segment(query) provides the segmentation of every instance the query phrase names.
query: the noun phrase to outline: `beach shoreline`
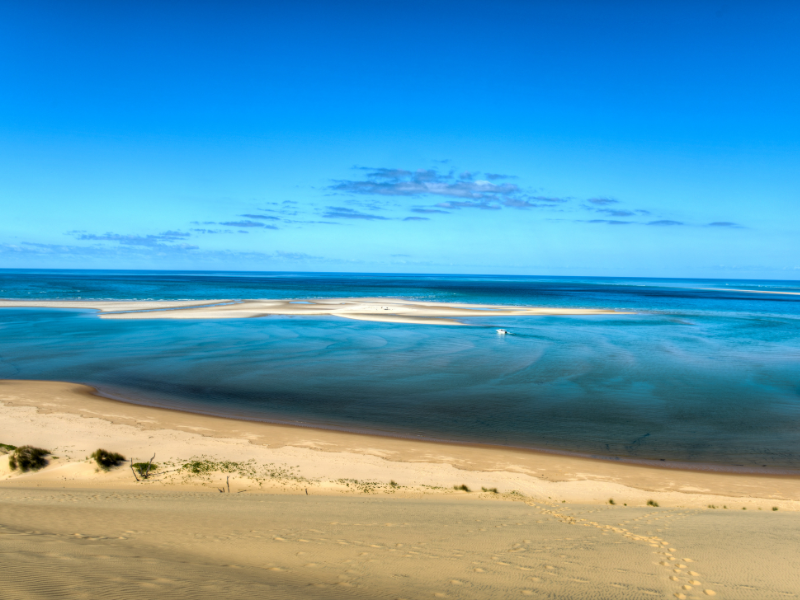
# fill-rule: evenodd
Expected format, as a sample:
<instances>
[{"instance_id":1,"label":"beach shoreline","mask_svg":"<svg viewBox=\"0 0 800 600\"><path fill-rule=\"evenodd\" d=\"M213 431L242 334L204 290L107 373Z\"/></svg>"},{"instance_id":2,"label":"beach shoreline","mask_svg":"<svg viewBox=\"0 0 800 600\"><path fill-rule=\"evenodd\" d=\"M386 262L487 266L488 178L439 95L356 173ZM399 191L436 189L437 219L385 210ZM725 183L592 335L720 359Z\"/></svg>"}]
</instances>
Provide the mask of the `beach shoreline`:
<instances>
[{"instance_id":1,"label":"beach shoreline","mask_svg":"<svg viewBox=\"0 0 800 600\"><path fill-rule=\"evenodd\" d=\"M761 477L800 477L800 472L787 469L763 467L759 468L736 465L684 462L661 459L650 459L597 454L542 447L532 447L498 444L477 441L440 438L429 435L414 435L396 431L369 428L355 425L347 426L314 421L289 420L270 416L249 417L241 414L228 415L206 410L192 409L159 404L150 398L133 400L124 393L117 393L91 385L71 382L89 388L88 393L93 396L128 405L139 406L181 414L205 416L214 419L259 423L279 427L294 428L336 432L368 438L384 438L438 445L474 448L490 451L507 451L525 453L533 455L556 456L624 465L634 465L658 470L662 469L693 472L738 475L753 475Z\"/></svg>"},{"instance_id":2,"label":"beach shoreline","mask_svg":"<svg viewBox=\"0 0 800 600\"><path fill-rule=\"evenodd\" d=\"M256 484L236 476L247 489L294 493L311 488L313 493L350 494L356 490L341 481L374 482L368 486L375 493L410 494L460 494L452 486L467 485L471 490L498 489L500 493L514 492L530 498L556 498L577 503L607 503L610 498L634 505L654 500L663 505L701 507L727 504L734 508L800 510L800 477L681 470L509 448L401 438L226 418L133 404L100 396L89 386L64 382L1 380L0 387L1 443L16 445L29 444L50 449L60 457L39 473L14 474L0 458L0 486L53 485L88 487L175 486L209 490L223 480L222 473L214 473L208 481L176 480L176 476L136 483L128 469L95 472L95 465L85 457L99 447L146 461L153 452L158 460L180 465L200 455L215 461L292 466L292 478ZM389 486L390 481L400 482L396 488Z\"/></svg>"}]
</instances>

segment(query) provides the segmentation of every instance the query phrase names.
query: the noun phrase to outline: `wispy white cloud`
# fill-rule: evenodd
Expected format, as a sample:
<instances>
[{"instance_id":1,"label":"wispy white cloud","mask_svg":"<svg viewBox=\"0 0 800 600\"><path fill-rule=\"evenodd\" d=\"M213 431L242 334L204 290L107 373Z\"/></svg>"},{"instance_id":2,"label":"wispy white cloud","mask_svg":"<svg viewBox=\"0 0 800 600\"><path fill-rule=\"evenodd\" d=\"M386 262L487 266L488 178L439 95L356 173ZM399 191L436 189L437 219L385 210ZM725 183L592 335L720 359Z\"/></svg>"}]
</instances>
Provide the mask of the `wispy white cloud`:
<instances>
[{"instance_id":1,"label":"wispy white cloud","mask_svg":"<svg viewBox=\"0 0 800 600\"><path fill-rule=\"evenodd\" d=\"M743 226L733 222L722 221L718 222L712 222L707 224L707 227L732 228L743 228Z\"/></svg>"},{"instance_id":2,"label":"wispy white cloud","mask_svg":"<svg viewBox=\"0 0 800 600\"><path fill-rule=\"evenodd\" d=\"M423 214L451 214L447 211L443 210L434 208L419 207L415 207L410 210L413 212Z\"/></svg>"},{"instance_id":3,"label":"wispy white cloud","mask_svg":"<svg viewBox=\"0 0 800 600\"><path fill-rule=\"evenodd\" d=\"M253 214L243 214L239 216L249 219L271 220L278 221L281 219L274 216L269 215Z\"/></svg>"},{"instance_id":4,"label":"wispy white cloud","mask_svg":"<svg viewBox=\"0 0 800 600\"><path fill-rule=\"evenodd\" d=\"M504 208L524 209L548 207L568 201L564 198L550 197L533 195L520 188L517 184L497 181L513 177L509 175L487 174L482 177L478 172L463 172L457 175L452 171L443 174L435 169L422 169L414 171L395 168L358 168L366 173L363 179L337 181L327 189L335 193L384 197L436 197L449 199L436 205L437 207L455 210L466 208L474 208L484 210L496 210ZM425 207L416 207L414 212L422 212Z\"/></svg>"},{"instance_id":5,"label":"wispy white cloud","mask_svg":"<svg viewBox=\"0 0 800 600\"><path fill-rule=\"evenodd\" d=\"M686 224L684 222L666 219L662 219L660 220L651 221L645 224L651 226L668 226L666 227L675 226L682 226Z\"/></svg>"},{"instance_id":6,"label":"wispy white cloud","mask_svg":"<svg viewBox=\"0 0 800 600\"><path fill-rule=\"evenodd\" d=\"M229 221L219 222L219 224L224 226L244 228L244 227L251 228L258 228L275 229L279 229L275 225L271 225L260 222L249 220L244 220L242 221Z\"/></svg>"},{"instance_id":7,"label":"wispy white cloud","mask_svg":"<svg viewBox=\"0 0 800 600\"><path fill-rule=\"evenodd\" d=\"M108 260L142 259L151 260L161 257L185 258L194 261L264 261L268 260L291 261L314 261L337 262L336 260L299 252L276 250L272 252L260 252L229 250L204 250L184 244L168 245L131 245L94 243L89 245L61 244L49 244L24 241L16 244L0 243L0 254L10 258L34 258L39 257L50 258L66 261L77 259Z\"/></svg>"},{"instance_id":8,"label":"wispy white cloud","mask_svg":"<svg viewBox=\"0 0 800 600\"><path fill-rule=\"evenodd\" d=\"M183 243L179 243L192 235L190 233L170 230L158 234L139 235L135 234L121 234L109 232L102 234L92 234L80 231L76 231L68 232L68 235L72 235L75 239L83 241L99 241L116 242L123 245L135 246L166 247L181 247L187 249L194 249L198 247Z\"/></svg>"},{"instance_id":9,"label":"wispy white cloud","mask_svg":"<svg viewBox=\"0 0 800 600\"><path fill-rule=\"evenodd\" d=\"M361 212L350 208L342 207L329 206L323 214L323 218L337 219L369 220L367 221L384 220L392 220L387 217Z\"/></svg>"}]
</instances>

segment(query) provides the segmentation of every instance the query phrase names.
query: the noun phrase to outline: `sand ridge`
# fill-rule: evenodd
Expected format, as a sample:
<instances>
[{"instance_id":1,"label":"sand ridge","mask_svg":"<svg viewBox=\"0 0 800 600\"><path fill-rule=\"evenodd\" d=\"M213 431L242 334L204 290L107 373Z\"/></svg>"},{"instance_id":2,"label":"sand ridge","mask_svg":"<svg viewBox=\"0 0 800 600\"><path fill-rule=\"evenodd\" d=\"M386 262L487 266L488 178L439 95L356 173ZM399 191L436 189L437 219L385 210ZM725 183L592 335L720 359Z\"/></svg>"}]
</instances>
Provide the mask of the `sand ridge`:
<instances>
[{"instance_id":1,"label":"sand ridge","mask_svg":"<svg viewBox=\"0 0 800 600\"><path fill-rule=\"evenodd\" d=\"M333 316L358 320L401 323L444 325L464 325L457 318L504 316L529 316L627 314L619 311L600 309L535 307L414 301L392 298L325 298L296 300L286 299L182 301L24 300L0 300L0 308L40 307L45 308L87 309L98 311L101 319L209 319L254 318L275 315L300 316Z\"/></svg>"}]
</instances>

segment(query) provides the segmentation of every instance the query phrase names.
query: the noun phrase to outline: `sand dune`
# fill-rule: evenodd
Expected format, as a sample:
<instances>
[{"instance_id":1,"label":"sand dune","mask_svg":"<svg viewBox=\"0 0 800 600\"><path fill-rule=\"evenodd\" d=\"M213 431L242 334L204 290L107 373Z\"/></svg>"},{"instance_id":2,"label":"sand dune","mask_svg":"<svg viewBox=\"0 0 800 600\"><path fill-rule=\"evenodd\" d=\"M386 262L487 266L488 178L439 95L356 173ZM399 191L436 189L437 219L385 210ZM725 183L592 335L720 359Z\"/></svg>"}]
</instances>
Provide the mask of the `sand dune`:
<instances>
[{"instance_id":1,"label":"sand dune","mask_svg":"<svg viewBox=\"0 0 800 600\"><path fill-rule=\"evenodd\" d=\"M0 552L3 557L2 597L12 599L47 598L447 598L699 598L796 598L800 583L796 545L800 523L795 515L553 504L457 496L414 498L196 493L177 491L18 489L0 488Z\"/></svg>"},{"instance_id":2,"label":"sand dune","mask_svg":"<svg viewBox=\"0 0 800 600\"><path fill-rule=\"evenodd\" d=\"M318 316L333 316L361 320L423 324L452 325L464 324L454 318L505 316L580 315L614 314L618 311L611 310L534 307L525 307L408 301L388 298L333 298L305 300L221 300L197 301L42 301L0 300L0 308L29 307L87 309L100 311L100 318L113 319L213 319L262 317L271 315Z\"/></svg>"},{"instance_id":3,"label":"sand dune","mask_svg":"<svg viewBox=\"0 0 800 600\"><path fill-rule=\"evenodd\" d=\"M253 596L267 598L647 598L651 597L796 598L800 589L800 555L795 544L800 532L800 482L797 478L748 476L672 470L504 449L434 443L232 420L127 404L96 396L90 387L58 382L1 381L0 386L0 443L31 444L52 449L51 465L38 472L12 472L0 456L0 555L3 559L0 598L208 598ZM99 446L144 461L155 453L158 466L152 479L137 482L127 465L103 472L87 456ZM464 483L472 492L452 489Z\"/></svg>"}]
</instances>

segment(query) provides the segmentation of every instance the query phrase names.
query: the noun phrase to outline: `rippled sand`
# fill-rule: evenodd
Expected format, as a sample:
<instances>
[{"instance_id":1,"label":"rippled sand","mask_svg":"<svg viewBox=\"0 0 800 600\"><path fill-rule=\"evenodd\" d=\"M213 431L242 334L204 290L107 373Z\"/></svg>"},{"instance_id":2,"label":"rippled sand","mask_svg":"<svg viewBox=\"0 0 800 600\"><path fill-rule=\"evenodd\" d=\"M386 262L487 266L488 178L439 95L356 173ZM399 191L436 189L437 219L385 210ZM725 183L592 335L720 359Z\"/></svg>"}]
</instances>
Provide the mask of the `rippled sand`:
<instances>
[{"instance_id":1,"label":"rippled sand","mask_svg":"<svg viewBox=\"0 0 800 600\"><path fill-rule=\"evenodd\" d=\"M727 513L698 510L606 507L450 497L409 498L197 493L174 491L94 491L0 488L0 554L3 558L3 598L474 598L695 598L713 595L722 598L794 598L800 588L796 541L800 535L800 522L794 514Z\"/></svg>"}]
</instances>

